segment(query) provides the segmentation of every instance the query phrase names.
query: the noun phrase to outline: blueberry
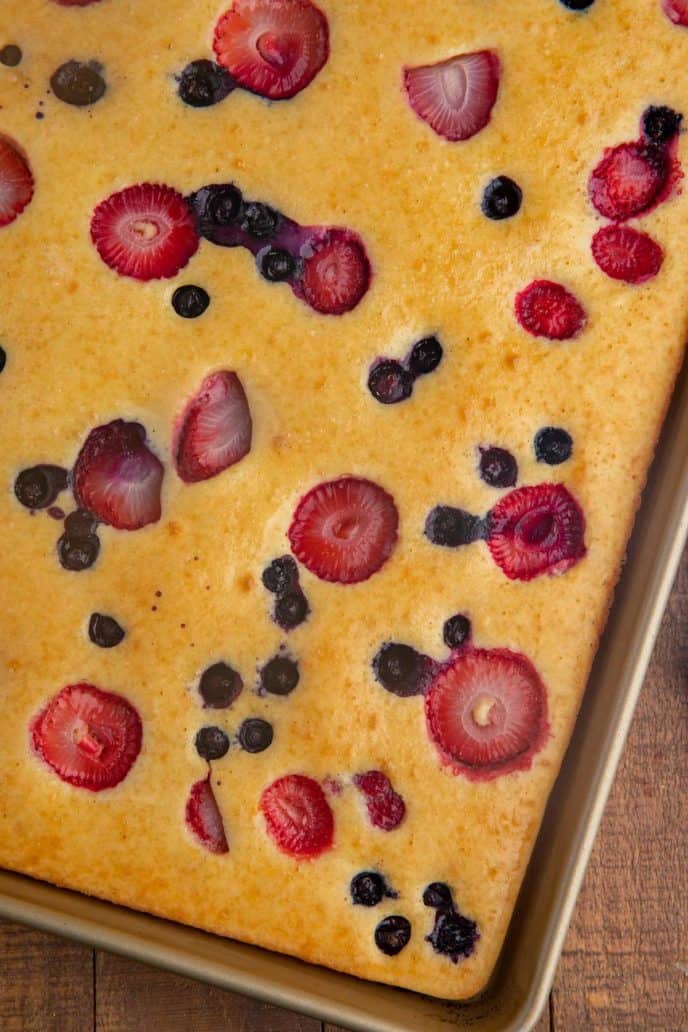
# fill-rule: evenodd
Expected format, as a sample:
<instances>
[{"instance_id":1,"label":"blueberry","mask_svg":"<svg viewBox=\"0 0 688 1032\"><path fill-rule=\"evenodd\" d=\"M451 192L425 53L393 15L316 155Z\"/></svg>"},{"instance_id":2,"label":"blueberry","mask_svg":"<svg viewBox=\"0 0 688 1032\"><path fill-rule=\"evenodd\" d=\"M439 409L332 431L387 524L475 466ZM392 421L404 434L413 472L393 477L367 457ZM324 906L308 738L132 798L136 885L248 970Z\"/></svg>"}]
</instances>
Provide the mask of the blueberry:
<instances>
[{"instance_id":1,"label":"blueberry","mask_svg":"<svg viewBox=\"0 0 688 1032\"><path fill-rule=\"evenodd\" d=\"M182 285L175 290L172 297L172 305L176 313L183 318L188 319L197 318L205 312L210 302L210 298L208 294L202 287L194 285Z\"/></svg>"},{"instance_id":2,"label":"blueberry","mask_svg":"<svg viewBox=\"0 0 688 1032\"><path fill-rule=\"evenodd\" d=\"M423 902L426 906L438 909L445 909L452 911L454 906L452 893L450 888L446 883L436 882L428 885L424 891L423 896Z\"/></svg>"},{"instance_id":3,"label":"blueberry","mask_svg":"<svg viewBox=\"0 0 688 1032\"><path fill-rule=\"evenodd\" d=\"M427 374L435 370L441 362L443 355L442 345L436 336L429 336L418 341L414 346L409 357L408 363L410 371L415 377Z\"/></svg>"},{"instance_id":4,"label":"blueberry","mask_svg":"<svg viewBox=\"0 0 688 1032\"><path fill-rule=\"evenodd\" d=\"M98 556L100 548L100 541L95 533L75 538L69 536L65 533L59 539L57 545L58 558L63 568L70 571L79 572L91 567L95 562Z\"/></svg>"},{"instance_id":5,"label":"blueberry","mask_svg":"<svg viewBox=\"0 0 688 1032\"><path fill-rule=\"evenodd\" d=\"M114 618L100 613L94 612L91 616L89 621L88 632L89 637L92 643L102 648L111 648L116 646L122 641L125 636L125 631Z\"/></svg>"},{"instance_id":6,"label":"blueberry","mask_svg":"<svg viewBox=\"0 0 688 1032\"><path fill-rule=\"evenodd\" d=\"M490 181L484 190L481 205L481 210L486 217L492 220L502 220L516 215L520 209L522 201L522 191L516 182L506 176L498 176Z\"/></svg>"},{"instance_id":7,"label":"blueberry","mask_svg":"<svg viewBox=\"0 0 688 1032\"><path fill-rule=\"evenodd\" d=\"M244 230L259 239L267 239L276 235L280 227L282 220L281 214L267 205L260 202L250 202L244 206L241 223Z\"/></svg>"},{"instance_id":8,"label":"blueberry","mask_svg":"<svg viewBox=\"0 0 688 1032\"><path fill-rule=\"evenodd\" d=\"M476 923L458 913L440 909L435 916L435 923L432 933L426 937L426 941L431 943L435 952L448 956L456 964L460 957L469 957L473 952L479 935Z\"/></svg>"},{"instance_id":9,"label":"blueberry","mask_svg":"<svg viewBox=\"0 0 688 1032\"><path fill-rule=\"evenodd\" d=\"M666 106L650 106L645 110L642 120L643 133L651 141L662 144L670 141L678 132L683 118L682 114Z\"/></svg>"},{"instance_id":10,"label":"blueberry","mask_svg":"<svg viewBox=\"0 0 688 1032\"><path fill-rule=\"evenodd\" d=\"M0 49L0 63L8 67L15 67L22 61L22 51L16 44L7 44Z\"/></svg>"},{"instance_id":11,"label":"blueberry","mask_svg":"<svg viewBox=\"0 0 688 1032\"><path fill-rule=\"evenodd\" d=\"M195 747L200 757L208 761L220 759L229 751L230 743L228 736L221 728L214 726L207 726L200 729L195 738Z\"/></svg>"},{"instance_id":12,"label":"blueberry","mask_svg":"<svg viewBox=\"0 0 688 1032\"><path fill-rule=\"evenodd\" d=\"M77 509L66 517L64 525L66 536L76 539L83 537L87 537L95 533L97 526L97 520L95 516L87 510L81 509Z\"/></svg>"},{"instance_id":13,"label":"blueberry","mask_svg":"<svg viewBox=\"0 0 688 1032\"><path fill-rule=\"evenodd\" d=\"M480 449L479 472L482 480L489 486L496 488L507 488L515 485L518 477L518 468L516 460L510 452L503 448L493 446Z\"/></svg>"},{"instance_id":14,"label":"blueberry","mask_svg":"<svg viewBox=\"0 0 688 1032\"><path fill-rule=\"evenodd\" d=\"M369 907L377 906L385 897L396 898L398 894L391 891L382 875L374 871L362 871L352 878L350 884L350 893L353 904Z\"/></svg>"},{"instance_id":15,"label":"blueberry","mask_svg":"<svg viewBox=\"0 0 688 1032\"><path fill-rule=\"evenodd\" d=\"M258 267L262 276L270 282L282 282L292 277L296 269L296 261L288 251L276 248L271 248L258 256Z\"/></svg>"},{"instance_id":16,"label":"blueberry","mask_svg":"<svg viewBox=\"0 0 688 1032\"><path fill-rule=\"evenodd\" d=\"M424 531L426 537L434 544L446 547L456 547L468 544L483 537L485 532L484 522L477 517L463 510L448 506L437 506L429 514L426 520Z\"/></svg>"},{"instance_id":17,"label":"blueberry","mask_svg":"<svg viewBox=\"0 0 688 1032\"><path fill-rule=\"evenodd\" d=\"M241 746L246 752L253 753L259 753L265 750L272 744L273 738L273 729L271 723L259 718L247 718L242 724L239 730L239 742Z\"/></svg>"},{"instance_id":18,"label":"blueberry","mask_svg":"<svg viewBox=\"0 0 688 1032\"><path fill-rule=\"evenodd\" d=\"M374 676L386 690L400 697L408 697L418 694L422 689L427 673L428 664L426 658L409 645L391 642L382 645L372 662Z\"/></svg>"},{"instance_id":19,"label":"blueberry","mask_svg":"<svg viewBox=\"0 0 688 1032\"><path fill-rule=\"evenodd\" d=\"M71 60L58 67L49 80L54 95L63 102L70 105L79 107L93 105L103 96L106 90L106 83L101 73L103 68L95 61L84 63L75 60Z\"/></svg>"},{"instance_id":20,"label":"blueberry","mask_svg":"<svg viewBox=\"0 0 688 1032\"><path fill-rule=\"evenodd\" d=\"M239 189L232 183L213 184L203 187L189 196L187 202L200 221L201 225L222 226L230 225L236 221L241 214L243 203L242 195Z\"/></svg>"},{"instance_id":21,"label":"blueberry","mask_svg":"<svg viewBox=\"0 0 688 1032\"><path fill-rule=\"evenodd\" d=\"M262 581L267 590L277 595L281 595L287 592L298 580L298 569L295 561L290 555L274 559L262 572Z\"/></svg>"},{"instance_id":22,"label":"blueberry","mask_svg":"<svg viewBox=\"0 0 688 1032\"><path fill-rule=\"evenodd\" d=\"M274 609L274 620L283 630L288 631L298 626L305 621L310 611L309 604L301 589L286 592L277 598Z\"/></svg>"},{"instance_id":23,"label":"blueberry","mask_svg":"<svg viewBox=\"0 0 688 1032\"><path fill-rule=\"evenodd\" d=\"M300 677L298 664L286 656L275 656L263 667L260 673L260 685L263 690L271 694L282 696L288 695L296 688Z\"/></svg>"},{"instance_id":24,"label":"blueberry","mask_svg":"<svg viewBox=\"0 0 688 1032\"><path fill-rule=\"evenodd\" d=\"M560 0L560 3L567 8L574 11L580 11L585 10L591 6L594 0Z\"/></svg>"},{"instance_id":25,"label":"blueberry","mask_svg":"<svg viewBox=\"0 0 688 1032\"><path fill-rule=\"evenodd\" d=\"M7 357L5 349L0 346L0 374L4 370L7 361Z\"/></svg>"},{"instance_id":26,"label":"blueberry","mask_svg":"<svg viewBox=\"0 0 688 1032\"><path fill-rule=\"evenodd\" d=\"M572 437L565 429L556 427L544 427L537 432L534 439L534 448L536 459L549 465L558 465L566 461L571 457L573 445Z\"/></svg>"},{"instance_id":27,"label":"blueberry","mask_svg":"<svg viewBox=\"0 0 688 1032\"><path fill-rule=\"evenodd\" d=\"M375 363L371 368L368 379L368 388L375 399L385 405L396 404L410 397L413 389L413 376L400 362L390 359L383 359Z\"/></svg>"},{"instance_id":28,"label":"blueberry","mask_svg":"<svg viewBox=\"0 0 688 1032\"><path fill-rule=\"evenodd\" d=\"M209 60L201 59L192 62L186 66L179 77L178 93L181 100L192 107L204 107L213 105L224 99L234 89L234 81L225 69Z\"/></svg>"},{"instance_id":29,"label":"blueberry","mask_svg":"<svg viewBox=\"0 0 688 1032\"><path fill-rule=\"evenodd\" d=\"M207 668L201 676L198 688L205 708L226 708L232 705L240 695L243 688L243 683L240 675L227 664L223 662L218 662Z\"/></svg>"},{"instance_id":30,"label":"blueberry","mask_svg":"<svg viewBox=\"0 0 688 1032\"><path fill-rule=\"evenodd\" d=\"M374 937L377 947L385 954L389 956L396 956L408 943L411 936L411 925L407 918L399 915L392 915L383 919L376 927Z\"/></svg>"},{"instance_id":31,"label":"blueberry","mask_svg":"<svg viewBox=\"0 0 688 1032\"><path fill-rule=\"evenodd\" d=\"M59 494L67 487L68 477L66 470L58 466L42 464L23 470L16 478L14 486L15 495L20 503L27 508L32 509L45 508L53 504Z\"/></svg>"},{"instance_id":32,"label":"blueberry","mask_svg":"<svg viewBox=\"0 0 688 1032\"><path fill-rule=\"evenodd\" d=\"M471 623L468 617L461 614L457 614L447 619L443 627L443 639L446 645L451 649L457 649L463 646L463 645L470 636L471 630Z\"/></svg>"}]
</instances>

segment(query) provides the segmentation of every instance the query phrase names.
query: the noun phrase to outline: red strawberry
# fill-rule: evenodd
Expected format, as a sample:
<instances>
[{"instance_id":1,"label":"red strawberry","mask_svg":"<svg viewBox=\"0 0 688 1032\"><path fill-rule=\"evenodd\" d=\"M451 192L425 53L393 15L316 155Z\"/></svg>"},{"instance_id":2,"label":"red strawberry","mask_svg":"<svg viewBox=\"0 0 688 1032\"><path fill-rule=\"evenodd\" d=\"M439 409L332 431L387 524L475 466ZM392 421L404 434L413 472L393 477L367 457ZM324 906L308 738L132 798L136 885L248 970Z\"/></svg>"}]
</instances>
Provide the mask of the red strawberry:
<instances>
[{"instance_id":1,"label":"red strawberry","mask_svg":"<svg viewBox=\"0 0 688 1032\"><path fill-rule=\"evenodd\" d=\"M634 284L640 284L656 276L661 267L664 257L662 248L648 235L626 226L612 225L600 228L592 238L591 248L594 259L602 271L611 278Z\"/></svg>"},{"instance_id":2,"label":"red strawberry","mask_svg":"<svg viewBox=\"0 0 688 1032\"><path fill-rule=\"evenodd\" d=\"M500 66L498 56L489 50L460 54L433 65L404 68L404 84L411 106L417 115L439 135L452 142L469 139L488 124L499 88Z\"/></svg>"},{"instance_id":3,"label":"red strawberry","mask_svg":"<svg viewBox=\"0 0 688 1032\"><path fill-rule=\"evenodd\" d=\"M172 277L186 265L197 249L199 240L193 218L182 195L170 187L160 184L143 183L129 187L111 195L97 206L91 220L91 238L104 262L121 275L144 281Z\"/></svg>"},{"instance_id":4,"label":"red strawberry","mask_svg":"<svg viewBox=\"0 0 688 1032\"><path fill-rule=\"evenodd\" d=\"M330 228L317 234L306 249L307 255L302 278L295 286L295 291L318 313L330 315L341 315L355 308L369 289L371 277L371 268L363 243L358 235L346 229Z\"/></svg>"},{"instance_id":5,"label":"red strawberry","mask_svg":"<svg viewBox=\"0 0 688 1032\"><path fill-rule=\"evenodd\" d=\"M545 687L531 662L524 655L505 649L472 649L460 654L444 667L430 688L425 701L428 732L446 763L452 766L454 773L460 773L473 780L489 780L512 771L529 769L534 755L545 743L549 730Z\"/></svg>"},{"instance_id":6,"label":"red strawberry","mask_svg":"<svg viewBox=\"0 0 688 1032\"><path fill-rule=\"evenodd\" d=\"M212 853L219 854L225 854L229 852L229 848L221 815L210 782L210 774L204 779L200 780L192 786L186 805L185 817L187 825L203 846Z\"/></svg>"},{"instance_id":7,"label":"red strawberry","mask_svg":"<svg viewBox=\"0 0 688 1032\"><path fill-rule=\"evenodd\" d=\"M515 303L515 313L519 323L529 334L554 340L563 340L572 338L580 332L586 321L586 312L575 296L560 284L546 280L535 280L516 295Z\"/></svg>"},{"instance_id":8,"label":"red strawberry","mask_svg":"<svg viewBox=\"0 0 688 1032\"><path fill-rule=\"evenodd\" d=\"M294 555L313 573L324 580L345 584L351 584L366 580L383 566L391 554L397 541L398 513L393 498L378 485L368 480L352 477L344 477L337 480L321 483L301 499L295 511L288 535Z\"/></svg>"},{"instance_id":9,"label":"red strawberry","mask_svg":"<svg viewBox=\"0 0 688 1032\"><path fill-rule=\"evenodd\" d=\"M564 573L586 555L586 547L584 542L585 520L579 504L563 484L543 484L515 489L501 499L488 515L488 532L487 543L494 560L509 578L526 581L545 573L553 575Z\"/></svg>"},{"instance_id":10,"label":"red strawberry","mask_svg":"<svg viewBox=\"0 0 688 1032\"><path fill-rule=\"evenodd\" d=\"M247 399L241 382L234 372L220 371L206 377L179 419L174 450L174 458L178 474L185 483L199 482L215 476L238 462L250 452L252 437L252 421Z\"/></svg>"},{"instance_id":11,"label":"red strawberry","mask_svg":"<svg viewBox=\"0 0 688 1032\"><path fill-rule=\"evenodd\" d=\"M30 730L31 740L34 750L57 774L62 780L76 786L95 791L113 787L125 778L138 756L142 740L142 724L138 713L131 703L120 695L104 691L90 684L80 683L64 687L33 720Z\"/></svg>"},{"instance_id":12,"label":"red strawberry","mask_svg":"<svg viewBox=\"0 0 688 1032\"><path fill-rule=\"evenodd\" d=\"M213 45L218 62L226 68L239 85L250 91L273 100L290 98L308 86L324 65L329 55L329 31L327 19L321 10L309 0L235 0L231 8L223 14L216 25Z\"/></svg>"},{"instance_id":13,"label":"red strawberry","mask_svg":"<svg viewBox=\"0 0 688 1032\"><path fill-rule=\"evenodd\" d=\"M669 19L676 24L682 26L688 26L688 0L663 0L662 5L662 9Z\"/></svg>"},{"instance_id":14,"label":"red strawberry","mask_svg":"<svg viewBox=\"0 0 688 1032\"><path fill-rule=\"evenodd\" d=\"M370 821L375 827L385 831L394 830L402 821L406 813L406 808L403 798L393 789L388 777L380 771L372 770L362 774L355 775L353 779L354 783L364 796Z\"/></svg>"},{"instance_id":15,"label":"red strawberry","mask_svg":"<svg viewBox=\"0 0 688 1032\"><path fill-rule=\"evenodd\" d=\"M334 817L322 788L318 782L304 775L292 774L276 780L263 791L260 804L269 833L280 850L288 855L299 859L314 858L328 850L333 845L334 831Z\"/></svg>"},{"instance_id":16,"label":"red strawberry","mask_svg":"<svg viewBox=\"0 0 688 1032\"><path fill-rule=\"evenodd\" d=\"M592 204L602 216L616 222L624 221L647 211L657 200L667 185L671 172L671 165L663 148L640 141L622 144L605 150L603 157L591 174L588 184L588 191Z\"/></svg>"},{"instance_id":17,"label":"red strawberry","mask_svg":"<svg viewBox=\"0 0 688 1032\"><path fill-rule=\"evenodd\" d=\"M0 227L10 224L24 209L28 204L33 196L34 186L33 176L26 158L15 143L5 135L0 135Z\"/></svg>"},{"instance_id":18,"label":"red strawberry","mask_svg":"<svg viewBox=\"0 0 688 1032\"><path fill-rule=\"evenodd\" d=\"M93 514L102 522L122 530L136 530L159 520L161 513L161 486L164 472L162 464L145 444L146 432L141 424L118 419L92 430L81 449L73 473L74 493L79 504Z\"/></svg>"}]
</instances>

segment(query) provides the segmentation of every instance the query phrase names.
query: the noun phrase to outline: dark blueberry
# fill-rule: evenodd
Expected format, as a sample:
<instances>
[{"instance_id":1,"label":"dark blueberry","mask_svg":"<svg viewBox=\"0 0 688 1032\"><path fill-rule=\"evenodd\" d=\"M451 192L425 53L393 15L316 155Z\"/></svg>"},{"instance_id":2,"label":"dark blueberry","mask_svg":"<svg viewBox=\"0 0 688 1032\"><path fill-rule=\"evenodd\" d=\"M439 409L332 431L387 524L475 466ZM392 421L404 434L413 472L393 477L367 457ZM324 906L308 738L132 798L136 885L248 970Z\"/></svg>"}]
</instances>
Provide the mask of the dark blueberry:
<instances>
[{"instance_id":1,"label":"dark blueberry","mask_svg":"<svg viewBox=\"0 0 688 1032\"><path fill-rule=\"evenodd\" d=\"M463 645L470 636L471 630L471 623L468 617L461 614L457 614L447 619L443 627L443 639L446 645L451 649L457 649L463 646Z\"/></svg>"},{"instance_id":2,"label":"dark blueberry","mask_svg":"<svg viewBox=\"0 0 688 1032\"><path fill-rule=\"evenodd\" d=\"M125 631L114 618L106 615L94 612L91 616L89 622L88 631L89 637L92 643L102 648L111 648L116 646L122 641L125 636Z\"/></svg>"},{"instance_id":3,"label":"dark blueberry","mask_svg":"<svg viewBox=\"0 0 688 1032\"><path fill-rule=\"evenodd\" d=\"M66 570L78 572L91 567L95 562L98 556L100 548L100 543L96 533L78 537L70 537L65 533L59 539L57 545L58 556L61 564Z\"/></svg>"},{"instance_id":4,"label":"dark blueberry","mask_svg":"<svg viewBox=\"0 0 688 1032\"><path fill-rule=\"evenodd\" d=\"M242 228L256 238L265 239L276 236L282 221L281 214L267 205L260 202L251 202L246 204L243 210L241 222Z\"/></svg>"},{"instance_id":5,"label":"dark blueberry","mask_svg":"<svg viewBox=\"0 0 688 1032\"><path fill-rule=\"evenodd\" d=\"M22 51L16 44L7 44L0 49L0 63L9 67L15 67L22 61Z\"/></svg>"},{"instance_id":6,"label":"dark blueberry","mask_svg":"<svg viewBox=\"0 0 688 1032\"><path fill-rule=\"evenodd\" d=\"M683 118L682 114L666 106L650 106L645 110L642 120L642 127L644 135L650 140L656 143L667 143L678 133Z\"/></svg>"},{"instance_id":7,"label":"dark blueberry","mask_svg":"<svg viewBox=\"0 0 688 1032\"><path fill-rule=\"evenodd\" d=\"M426 906L438 909L442 908L452 911L454 907L452 892L446 883L435 882L428 885L424 891L423 896L423 902Z\"/></svg>"},{"instance_id":8,"label":"dark blueberry","mask_svg":"<svg viewBox=\"0 0 688 1032\"><path fill-rule=\"evenodd\" d=\"M496 488L507 488L515 485L518 477L518 466L515 458L508 450L495 446L480 448L479 471L481 478L488 486Z\"/></svg>"},{"instance_id":9,"label":"dark blueberry","mask_svg":"<svg viewBox=\"0 0 688 1032\"><path fill-rule=\"evenodd\" d=\"M478 540L484 536L485 531L484 522L477 517L463 510L448 506L437 506L429 514L426 520L424 531L427 538L434 544L446 547L457 547Z\"/></svg>"},{"instance_id":10,"label":"dark blueberry","mask_svg":"<svg viewBox=\"0 0 688 1032\"><path fill-rule=\"evenodd\" d=\"M50 78L50 83L52 90L56 97L65 103L74 106L88 106L98 101L104 94L106 90L106 84L102 74L102 66L94 61L84 63L74 60L70 60L59 67Z\"/></svg>"},{"instance_id":11,"label":"dark blueberry","mask_svg":"<svg viewBox=\"0 0 688 1032\"><path fill-rule=\"evenodd\" d=\"M290 555L274 559L262 572L262 581L267 590L274 594L281 595L287 592L298 580L298 569L295 561Z\"/></svg>"},{"instance_id":12,"label":"dark blueberry","mask_svg":"<svg viewBox=\"0 0 688 1032\"><path fill-rule=\"evenodd\" d=\"M209 60L201 59L192 62L184 68L179 77L178 93L181 100L192 107L206 107L217 103L225 98L234 88L234 82L227 70Z\"/></svg>"},{"instance_id":13,"label":"dark blueberry","mask_svg":"<svg viewBox=\"0 0 688 1032\"><path fill-rule=\"evenodd\" d=\"M234 223L237 219L241 212L243 203L242 195L239 189L232 183L207 185L189 196L188 203L200 222L217 226L225 226Z\"/></svg>"},{"instance_id":14,"label":"dark blueberry","mask_svg":"<svg viewBox=\"0 0 688 1032\"><path fill-rule=\"evenodd\" d=\"M221 728L214 726L207 726L200 729L196 735L195 740L195 747L200 757L208 761L220 759L229 751L230 743L228 736Z\"/></svg>"},{"instance_id":15,"label":"dark blueberry","mask_svg":"<svg viewBox=\"0 0 688 1032\"><path fill-rule=\"evenodd\" d=\"M188 319L197 318L205 312L210 302L209 294L201 287L196 285L182 285L175 290L172 297L172 305L176 313L183 318Z\"/></svg>"},{"instance_id":16,"label":"dark blueberry","mask_svg":"<svg viewBox=\"0 0 688 1032\"><path fill-rule=\"evenodd\" d=\"M258 257L258 267L262 276L270 282L282 282L292 277L296 269L296 261L288 251L276 248L271 248Z\"/></svg>"},{"instance_id":17,"label":"dark blueberry","mask_svg":"<svg viewBox=\"0 0 688 1032\"><path fill-rule=\"evenodd\" d=\"M594 0L560 0L560 3L567 8L574 11L580 11L585 10L591 6Z\"/></svg>"},{"instance_id":18,"label":"dark blueberry","mask_svg":"<svg viewBox=\"0 0 688 1032\"><path fill-rule=\"evenodd\" d=\"M66 516L65 523L65 532L67 536L76 539L80 537L87 537L95 533L97 525L97 520L95 516L87 510L82 509L78 509Z\"/></svg>"},{"instance_id":19,"label":"dark blueberry","mask_svg":"<svg viewBox=\"0 0 688 1032\"><path fill-rule=\"evenodd\" d=\"M441 362L443 355L442 345L436 336L429 336L418 341L413 347L408 360L409 369L414 376L419 376L427 374L435 370Z\"/></svg>"},{"instance_id":20,"label":"dark blueberry","mask_svg":"<svg viewBox=\"0 0 688 1032\"><path fill-rule=\"evenodd\" d=\"M522 191L516 182L506 176L498 176L490 181L484 190L481 205L481 210L486 217L492 220L502 220L516 215L520 209L522 201Z\"/></svg>"},{"instance_id":21,"label":"dark blueberry","mask_svg":"<svg viewBox=\"0 0 688 1032\"><path fill-rule=\"evenodd\" d=\"M430 942L436 952L448 956L456 964L460 957L469 957L473 952L479 935L476 923L458 913L440 909L436 913L434 927L432 933L426 937L426 941Z\"/></svg>"},{"instance_id":22,"label":"dark blueberry","mask_svg":"<svg viewBox=\"0 0 688 1032\"><path fill-rule=\"evenodd\" d=\"M5 349L0 346L0 374L4 370L7 361L7 357Z\"/></svg>"},{"instance_id":23,"label":"dark blueberry","mask_svg":"<svg viewBox=\"0 0 688 1032\"><path fill-rule=\"evenodd\" d=\"M239 730L239 742L241 746L246 752L253 753L259 753L267 749L272 744L273 738L273 729L271 724L265 720L258 718L249 718L243 721Z\"/></svg>"},{"instance_id":24,"label":"dark blueberry","mask_svg":"<svg viewBox=\"0 0 688 1032\"><path fill-rule=\"evenodd\" d=\"M17 476L14 486L14 492L19 502L27 508L33 509L45 508L53 504L57 497L67 486L67 471L60 467L52 465L42 464L24 470Z\"/></svg>"},{"instance_id":25,"label":"dark blueberry","mask_svg":"<svg viewBox=\"0 0 688 1032\"><path fill-rule=\"evenodd\" d=\"M291 630L304 622L309 614L310 608L307 600L301 589L286 592L277 598L274 608L274 620L285 631Z\"/></svg>"},{"instance_id":26,"label":"dark blueberry","mask_svg":"<svg viewBox=\"0 0 688 1032\"><path fill-rule=\"evenodd\" d=\"M537 432L534 439L534 448L536 459L550 465L558 465L566 461L571 457L573 445L572 437L565 429L556 427L544 427Z\"/></svg>"},{"instance_id":27,"label":"dark blueberry","mask_svg":"<svg viewBox=\"0 0 688 1032\"><path fill-rule=\"evenodd\" d=\"M199 692L203 701L204 708L213 708L217 709L226 708L232 705L240 695L243 688L243 683L240 675L227 664L223 662L218 662L207 668L201 676L199 683Z\"/></svg>"},{"instance_id":28,"label":"dark blueberry","mask_svg":"<svg viewBox=\"0 0 688 1032\"><path fill-rule=\"evenodd\" d=\"M411 925L407 918L399 915L392 915L385 918L377 925L374 935L376 945L383 953L389 956L396 956L408 943L411 936Z\"/></svg>"},{"instance_id":29,"label":"dark blueberry","mask_svg":"<svg viewBox=\"0 0 688 1032\"><path fill-rule=\"evenodd\" d=\"M418 694L424 686L428 665L426 657L410 646L402 643L391 642L383 645L372 661L373 672L379 683L387 690L400 697L408 697Z\"/></svg>"},{"instance_id":30,"label":"dark blueberry","mask_svg":"<svg viewBox=\"0 0 688 1032\"><path fill-rule=\"evenodd\" d=\"M397 893L391 891L382 875L373 871L362 871L352 878L350 884L350 893L352 901L355 905L370 907L376 906L386 897L397 898Z\"/></svg>"},{"instance_id":31,"label":"dark blueberry","mask_svg":"<svg viewBox=\"0 0 688 1032\"><path fill-rule=\"evenodd\" d=\"M267 662L260 672L260 685L263 690L271 694L282 696L288 695L296 688L300 677L298 665L295 661L286 656L276 656Z\"/></svg>"},{"instance_id":32,"label":"dark blueberry","mask_svg":"<svg viewBox=\"0 0 688 1032\"><path fill-rule=\"evenodd\" d=\"M396 404L410 397L413 390L413 376L400 362L390 359L383 359L375 363L370 370L368 380L368 388L375 399L385 405Z\"/></svg>"}]
</instances>

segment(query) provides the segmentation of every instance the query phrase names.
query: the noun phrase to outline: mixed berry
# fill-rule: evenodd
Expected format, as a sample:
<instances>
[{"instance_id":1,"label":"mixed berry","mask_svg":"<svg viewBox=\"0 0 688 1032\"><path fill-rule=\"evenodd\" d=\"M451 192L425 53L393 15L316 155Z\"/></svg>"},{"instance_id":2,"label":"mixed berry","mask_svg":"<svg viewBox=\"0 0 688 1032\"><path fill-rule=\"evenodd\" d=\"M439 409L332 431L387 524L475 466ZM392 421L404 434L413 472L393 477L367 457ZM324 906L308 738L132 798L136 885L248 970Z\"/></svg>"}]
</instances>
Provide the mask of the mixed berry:
<instances>
[{"instance_id":1,"label":"mixed berry","mask_svg":"<svg viewBox=\"0 0 688 1032\"><path fill-rule=\"evenodd\" d=\"M219 371L206 377L177 419L173 444L174 461L178 476L187 484L203 481L218 475L243 459L251 449L253 424L247 397L241 381L234 371Z\"/></svg>"},{"instance_id":2,"label":"mixed berry","mask_svg":"<svg viewBox=\"0 0 688 1032\"><path fill-rule=\"evenodd\" d=\"M187 826L206 850L215 854L225 854L229 852L229 846L222 817L212 788L210 772L206 777L192 785L186 805L185 814Z\"/></svg>"},{"instance_id":3,"label":"mixed berry","mask_svg":"<svg viewBox=\"0 0 688 1032\"><path fill-rule=\"evenodd\" d=\"M476 52L459 54L436 64L404 68L403 81L409 103L415 113L438 135L451 142L468 140L488 124L498 94L500 78L500 62L496 54L488 49Z\"/></svg>"}]
</instances>

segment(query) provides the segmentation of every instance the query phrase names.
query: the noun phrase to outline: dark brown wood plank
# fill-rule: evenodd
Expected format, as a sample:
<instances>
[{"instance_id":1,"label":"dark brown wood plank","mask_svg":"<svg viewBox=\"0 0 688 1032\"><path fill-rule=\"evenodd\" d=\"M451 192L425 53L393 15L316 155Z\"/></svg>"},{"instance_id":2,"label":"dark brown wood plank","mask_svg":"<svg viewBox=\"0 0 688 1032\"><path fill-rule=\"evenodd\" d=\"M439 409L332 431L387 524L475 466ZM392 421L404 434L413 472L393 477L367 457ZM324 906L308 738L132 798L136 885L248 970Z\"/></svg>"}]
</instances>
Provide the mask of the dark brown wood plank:
<instances>
[{"instance_id":1,"label":"dark brown wood plank","mask_svg":"<svg viewBox=\"0 0 688 1032\"><path fill-rule=\"evenodd\" d=\"M555 1032L577 1029L623 1032L686 1032L688 1023L688 552L672 595L618 775L578 903L555 984L553 1012Z\"/></svg>"},{"instance_id":2,"label":"dark brown wood plank","mask_svg":"<svg viewBox=\"0 0 688 1032\"><path fill-rule=\"evenodd\" d=\"M170 974L121 957L99 952L96 956L96 1032L191 1032L290 1032L322 1032L320 1022L179 976Z\"/></svg>"},{"instance_id":3,"label":"dark brown wood plank","mask_svg":"<svg viewBox=\"0 0 688 1032\"><path fill-rule=\"evenodd\" d=\"M60 938L7 922L0 922L0 1029L4 1032L90 1032L93 1027L93 951Z\"/></svg>"}]
</instances>

